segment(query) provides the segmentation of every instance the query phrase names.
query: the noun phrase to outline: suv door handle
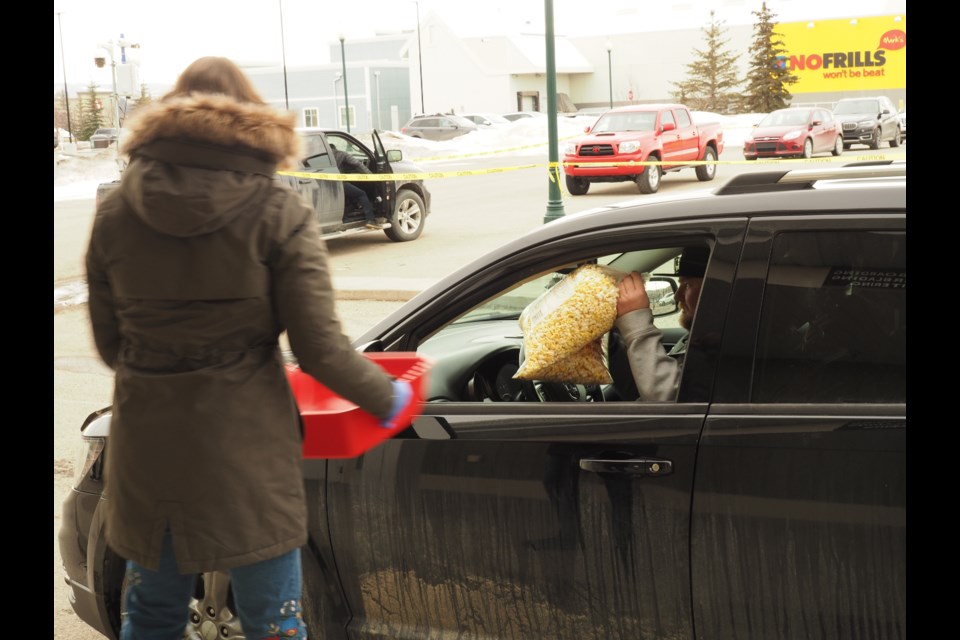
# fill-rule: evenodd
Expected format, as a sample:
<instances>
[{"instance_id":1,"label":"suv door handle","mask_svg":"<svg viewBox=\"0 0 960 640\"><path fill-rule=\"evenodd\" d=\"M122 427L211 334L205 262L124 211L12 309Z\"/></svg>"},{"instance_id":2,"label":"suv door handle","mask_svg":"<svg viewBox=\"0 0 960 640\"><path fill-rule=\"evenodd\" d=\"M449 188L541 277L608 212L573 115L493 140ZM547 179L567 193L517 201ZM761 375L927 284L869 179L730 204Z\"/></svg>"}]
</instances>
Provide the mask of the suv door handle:
<instances>
[{"instance_id":1,"label":"suv door handle","mask_svg":"<svg viewBox=\"0 0 960 640\"><path fill-rule=\"evenodd\" d=\"M595 459L585 458L579 460L579 466L581 470L598 473L627 474L649 476L659 476L671 474L673 470L672 461L661 459L636 458L628 459Z\"/></svg>"}]
</instances>

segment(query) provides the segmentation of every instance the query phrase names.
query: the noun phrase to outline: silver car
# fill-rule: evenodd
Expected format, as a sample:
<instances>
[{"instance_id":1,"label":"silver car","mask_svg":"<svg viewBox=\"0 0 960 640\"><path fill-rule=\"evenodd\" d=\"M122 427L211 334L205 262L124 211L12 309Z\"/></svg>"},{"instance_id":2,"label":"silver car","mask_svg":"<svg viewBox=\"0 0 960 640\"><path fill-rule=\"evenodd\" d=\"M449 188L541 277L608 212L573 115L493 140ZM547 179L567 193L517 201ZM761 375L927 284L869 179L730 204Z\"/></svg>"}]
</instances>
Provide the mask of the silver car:
<instances>
[{"instance_id":1,"label":"silver car","mask_svg":"<svg viewBox=\"0 0 960 640\"><path fill-rule=\"evenodd\" d=\"M401 133L411 137L432 140L448 140L478 130L478 125L462 116L447 114L436 114L415 116L401 129Z\"/></svg>"}]
</instances>

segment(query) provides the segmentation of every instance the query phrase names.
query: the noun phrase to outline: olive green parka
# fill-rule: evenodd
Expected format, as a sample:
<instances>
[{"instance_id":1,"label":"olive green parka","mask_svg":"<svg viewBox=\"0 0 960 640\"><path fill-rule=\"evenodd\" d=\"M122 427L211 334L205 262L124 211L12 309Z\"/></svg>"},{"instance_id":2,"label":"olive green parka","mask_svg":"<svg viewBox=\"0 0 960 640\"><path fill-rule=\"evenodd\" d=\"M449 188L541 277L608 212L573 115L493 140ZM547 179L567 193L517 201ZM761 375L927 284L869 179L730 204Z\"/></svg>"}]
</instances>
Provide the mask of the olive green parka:
<instances>
[{"instance_id":1,"label":"olive green parka","mask_svg":"<svg viewBox=\"0 0 960 640\"><path fill-rule=\"evenodd\" d=\"M301 467L301 436L298 412L287 380L277 338L284 332L302 369L342 396L382 419L392 404L390 377L354 350L336 315L325 246L320 238L315 213L273 175L299 154L300 142L293 125L293 115L222 96L192 94L153 103L132 115L123 149L131 157L119 187L99 204L86 257L91 325L99 354L115 372L113 414L105 471L107 543L122 556L156 570L164 531L169 526L179 570L184 573L226 569L270 559L306 543L306 509Z\"/></svg>"}]
</instances>

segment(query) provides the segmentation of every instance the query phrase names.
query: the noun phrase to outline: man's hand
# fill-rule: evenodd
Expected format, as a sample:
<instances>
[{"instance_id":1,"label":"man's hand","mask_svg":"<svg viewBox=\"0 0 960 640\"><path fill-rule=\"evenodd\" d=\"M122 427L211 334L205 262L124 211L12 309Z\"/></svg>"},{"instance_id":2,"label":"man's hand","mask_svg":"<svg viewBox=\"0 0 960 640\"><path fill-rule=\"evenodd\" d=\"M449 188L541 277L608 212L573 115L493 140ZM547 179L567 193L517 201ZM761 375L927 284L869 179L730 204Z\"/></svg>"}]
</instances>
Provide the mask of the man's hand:
<instances>
[{"instance_id":1,"label":"man's hand","mask_svg":"<svg viewBox=\"0 0 960 640\"><path fill-rule=\"evenodd\" d=\"M617 303L617 316L619 317L631 311L650 307L649 299L645 289L644 281L640 273L636 272L632 272L623 278L619 285L619 295Z\"/></svg>"}]
</instances>

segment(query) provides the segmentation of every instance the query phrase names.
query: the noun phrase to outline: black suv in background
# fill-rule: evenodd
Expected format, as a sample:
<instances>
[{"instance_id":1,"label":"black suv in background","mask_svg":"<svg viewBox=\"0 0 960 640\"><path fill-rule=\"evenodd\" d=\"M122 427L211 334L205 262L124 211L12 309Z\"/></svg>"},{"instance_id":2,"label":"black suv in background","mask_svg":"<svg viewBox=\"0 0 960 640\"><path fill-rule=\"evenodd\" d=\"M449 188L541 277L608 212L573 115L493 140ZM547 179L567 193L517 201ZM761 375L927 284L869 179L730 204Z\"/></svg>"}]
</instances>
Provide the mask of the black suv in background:
<instances>
[{"instance_id":1,"label":"black suv in background","mask_svg":"<svg viewBox=\"0 0 960 640\"><path fill-rule=\"evenodd\" d=\"M906 164L881 162L818 170L764 171L741 175L714 191L616 204L554 221L452 273L386 317L354 342L361 351L417 352L434 360L422 415L403 433L355 459L303 459L311 538L303 550L303 612L314 638L457 638L634 640L638 638L837 639L906 637ZM686 246L710 250L676 398L666 402L636 402L631 380L609 350L612 384L515 380L524 352L518 317L527 306L580 264L599 264L624 272L650 272L661 287L655 320L667 349L687 332L678 326L672 292L675 260ZM108 407L85 420L76 486L64 505L59 547L76 614L109 637L117 637L124 562L103 543L103 458L109 454L110 411ZM206 573L198 581L188 633L215 627L223 638L244 637L233 613L227 576Z\"/></svg>"},{"instance_id":2,"label":"black suv in background","mask_svg":"<svg viewBox=\"0 0 960 640\"><path fill-rule=\"evenodd\" d=\"M844 149L848 149L854 144L863 144L874 150L878 149L882 142L889 141L890 147L899 147L902 141L901 124L897 109L891 100L885 96L840 99L834 107L833 114L836 120L841 124Z\"/></svg>"}]
</instances>

